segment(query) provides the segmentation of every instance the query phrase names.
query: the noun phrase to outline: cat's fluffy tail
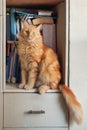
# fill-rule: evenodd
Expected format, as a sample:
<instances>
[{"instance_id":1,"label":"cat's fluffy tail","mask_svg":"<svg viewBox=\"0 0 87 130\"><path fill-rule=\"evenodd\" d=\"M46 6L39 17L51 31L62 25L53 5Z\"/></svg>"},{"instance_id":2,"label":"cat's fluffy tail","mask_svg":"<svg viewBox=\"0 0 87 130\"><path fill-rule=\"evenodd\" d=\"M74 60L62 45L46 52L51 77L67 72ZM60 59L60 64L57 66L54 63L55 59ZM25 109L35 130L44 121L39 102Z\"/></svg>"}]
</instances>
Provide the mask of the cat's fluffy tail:
<instances>
[{"instance_id":1,"label":"cat's fluffy tail","mask_svg":"<svg viewBox=\"0 0 87 130\"><path fill-rule=\"evenodd\" d=\"M59 85L59 88L62 93L68 107L71 115L70 114L71 118L74 118L72 119L78 123L76 124L81 124L83 115L82 108L81 104L80 104L76 98L76 97L70 88L65 85Z\"/></svg>"}]
</instances>

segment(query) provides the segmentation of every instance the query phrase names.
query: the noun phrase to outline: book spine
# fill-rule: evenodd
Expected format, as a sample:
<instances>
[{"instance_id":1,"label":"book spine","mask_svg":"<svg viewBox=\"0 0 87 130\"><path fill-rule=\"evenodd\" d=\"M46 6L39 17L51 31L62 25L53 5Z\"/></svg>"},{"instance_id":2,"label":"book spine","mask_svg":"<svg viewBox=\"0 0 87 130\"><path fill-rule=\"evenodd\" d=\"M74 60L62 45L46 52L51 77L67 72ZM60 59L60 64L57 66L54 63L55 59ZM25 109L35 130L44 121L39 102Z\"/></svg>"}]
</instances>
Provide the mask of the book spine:
<instances>
[{"instance_id":1,"label":"book spine","mask_svg":"<svg viewBox=\"0 0 87 130\"><path fill-rule=\"evenodd\" d=\"M15 12L15 8L11 8L10 10L10 14L11 24L11 40L16 40L16 21Z\"/></svg>"},{"instance_id":2,"label":"book spine","mask_svg":"<svg viewBox=\"0 0 87 130\"><path fill-rule=\"evenodd\" d=\"M10 44L7 44L6 42L6 57L10 55Z\"/></svg>"},{"instance_id":3,"label":"book spine","mask_svg":"<svg viewBox=\"0 0 87 130\"><path fill-rule=\"evenodd\" d=\"M21 79L21 70L19 58L18 56L18 62L16 74L16 83L20 83Z\"/></svg>"},{"instance_id":4,"label":"book spine","mask_svg":"<svg viewBox=\"0 0 87 130\"><path fill-rule=\"evenodd\" d=\"M6 81L8 81L8 65L6 63Z\"/></svg>"},{"instance_id":5,"label":"book spine","mask_svg":"<svg viewBox=\"0 0 87 130\"><path fill-rule=\"evenodd\" d=\"M10 14L8 12L6 15L6 40L10 40L11 38L11 32L10 19Z\"/></svg>"},{"instance_id":6,"label":"book spine","mask_svg":"<svg viewBox=\"0 0 87 130\"><path fill-rule=\"evenodd\" d=\"M6 81L8 81L10 69L10 44L6 44Z\"/></svg>"},{"instance_id":7,"label":"book spine","mask_svg":"<svg viewBox=\"0 0 87 130\"><path fill-rule=\"evenodd\" d=\"M9 82L10 82L9 76L10 72L10 66L11 62L11 58L10 54L7 58L7 62L6 69L6 81Z\"/></svg>"},{"instance_id":8,"label":"book spine","mask_svg":"<svg viewBox=\"0 0 87 130\"><path fill-rule=\"evenodd\" d=\"M11 82L14 83L16 83L16 78L14 74L14 70L15 66L16 62L15 64L16 52L16 48L14 48L14 57L13 55L14 59L13 57L13 62L12 75Z\"/></svg>"},{"instance_id":9,"label":"book spine","mask_svg":"<svg viewBox=\"0 0 87 130\"><path fill-rule=\"evenodd\" d=\"M15 48L14 61L13 65L14 63L13 68L12 79L12 83L16 83L17 77L17 71L19 59L19 56L18 56L16 48Z\"/></svg>"},{"instance_id":10,"label":"book spine","mask_svg":"<svg viewBox=\"0 0 87 130\"><path fill-rule=\"evenodd\" d=\"M10 55L11 57L10 66L10 70L9 75L8 82L11 82L12 75L13 67L14 55L14 45L11 45L11 51Z\"/></svg>"}]
</instances>

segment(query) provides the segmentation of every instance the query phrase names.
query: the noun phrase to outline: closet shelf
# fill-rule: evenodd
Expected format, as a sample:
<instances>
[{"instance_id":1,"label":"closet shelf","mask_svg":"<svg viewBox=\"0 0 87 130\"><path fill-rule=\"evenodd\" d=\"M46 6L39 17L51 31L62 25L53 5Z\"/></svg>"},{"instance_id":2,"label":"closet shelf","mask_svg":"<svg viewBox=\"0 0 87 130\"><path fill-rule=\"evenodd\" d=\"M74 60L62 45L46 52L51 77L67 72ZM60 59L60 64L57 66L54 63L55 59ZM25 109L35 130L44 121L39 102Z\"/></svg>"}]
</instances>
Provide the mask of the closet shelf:
<instances>
[{"instance_id":1,"label":"closet shelf","mask_svg":"<svg viewBox=\"0 0 87 130\"><path fill-rule=\"evenodd\" d=\"M61 2L65 1L63 0L50 0L52 1L48 0L18 0L20 1L16 0L6 0L6 3L7 7L15 6L18 7L16 6L20 7L18 6L22 7L27 6L33 6L31 5L36 6L54 6L60 3Z\"/></svg>"},{"instance_id":2,"label":"closet shelf","mask_svg":"<svg viewBox=\"0 0 87 130\"><path fill-rule=\"evenodd\" d=\"M32 93L38 93L38 92L37 88L34 88L30 90L23 89L19 89L18 86L18 84L6 83L6 89L5 87L4 92L19 92ZM48 93L57 93L61 91L57 90L51 90L52 89L48 90L47 94Z\"/></svg>"}]
</instances>

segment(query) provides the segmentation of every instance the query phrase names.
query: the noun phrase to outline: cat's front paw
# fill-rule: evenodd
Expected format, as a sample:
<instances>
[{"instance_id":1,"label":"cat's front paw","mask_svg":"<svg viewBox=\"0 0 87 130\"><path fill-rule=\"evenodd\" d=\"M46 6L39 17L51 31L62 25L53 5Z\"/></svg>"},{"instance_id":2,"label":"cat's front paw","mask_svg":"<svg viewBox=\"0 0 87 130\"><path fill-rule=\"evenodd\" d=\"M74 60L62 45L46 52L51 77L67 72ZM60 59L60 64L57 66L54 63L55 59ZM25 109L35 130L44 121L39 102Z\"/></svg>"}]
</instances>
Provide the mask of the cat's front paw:
<instances>
[{"instance_id":1,"label":"cat's front paw","mask_svg":"<svg viewBox=\"0 0 87 130\"><path fill-rule=\"evenodd\" d=\"M45 93L45 89L41 88L39 88L39 92L40 94L44 94Z\"/></svg>"},{"instance_id":2,"label":"cat's front paw","mask_svg":"<svg viewBox=\"0 0 87 130\"><path fill-rule=\"evenodd\" d=\"M43 94L48 91L50 87L46 85L42 85L38 90L40 94Z\"/></svg>"},{"instance_id":3,"label":"cat's front paw","mask_svg":"<svg viewBox=\"0 0 87 130\"><path fill-rule=\"evenodd\" d=\"M23 89L25 85L26 84L23 83L19 84L18 88L19 87L21 89Z\"/></svg>"},{"instance_id":4,"label":"cat's front paw","mask_svg":"<svg viewBox=\"0 0 87 130\"><path fill-rule=\"evenodd\" d=\"M32 87L27 84L24 86L24 89L29 90L33 88L34 87Z\"/></svg>"}]
</instances>

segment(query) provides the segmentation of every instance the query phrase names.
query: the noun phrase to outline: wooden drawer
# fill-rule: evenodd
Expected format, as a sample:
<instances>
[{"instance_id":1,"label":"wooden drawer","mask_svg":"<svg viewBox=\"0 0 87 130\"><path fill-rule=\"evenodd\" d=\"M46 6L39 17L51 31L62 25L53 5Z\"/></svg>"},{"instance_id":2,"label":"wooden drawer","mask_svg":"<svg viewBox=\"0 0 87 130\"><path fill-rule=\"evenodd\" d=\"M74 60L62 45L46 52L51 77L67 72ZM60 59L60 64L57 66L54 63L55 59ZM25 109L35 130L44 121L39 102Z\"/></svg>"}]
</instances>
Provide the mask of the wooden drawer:
<instances>
[{"instance_id":1,"label":"wooden drawer","mask_svg":"<svg viewBox=\"0 0 87 130\"><path fill-rule=\"evenodd\" d=\"M0 15L2 15L2 0L0 0Z\"/></svg>"},{"instance_id":2,"label":"wooden drawer","mask_svg":"<svg viewBox=\"0 0 87 130\"><path fill-rule=\"evenodd\" d=\"M65 103L63 100L62 95L58 93L47 93L43 95L40 95L36 93L5 93L4 96L4 127L32 127L46 127L50 128L55 127L66 127L68 126L67 122L68 118L68 114ZM30 112L31 110L34 111L34 114L32 113L29 114L29 110ZM40 110L43 110L42 113L38 113L42 111ZM35 113L37 110L37 114ZM45 112L45 113L43 112L44 110Z\"/></svg>"}]
</instances>

